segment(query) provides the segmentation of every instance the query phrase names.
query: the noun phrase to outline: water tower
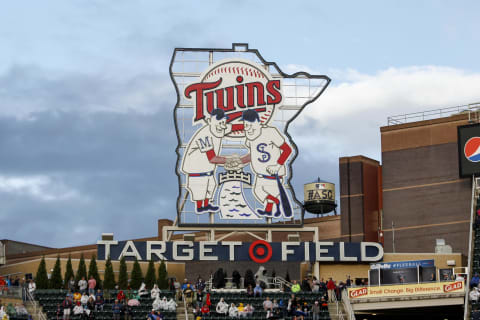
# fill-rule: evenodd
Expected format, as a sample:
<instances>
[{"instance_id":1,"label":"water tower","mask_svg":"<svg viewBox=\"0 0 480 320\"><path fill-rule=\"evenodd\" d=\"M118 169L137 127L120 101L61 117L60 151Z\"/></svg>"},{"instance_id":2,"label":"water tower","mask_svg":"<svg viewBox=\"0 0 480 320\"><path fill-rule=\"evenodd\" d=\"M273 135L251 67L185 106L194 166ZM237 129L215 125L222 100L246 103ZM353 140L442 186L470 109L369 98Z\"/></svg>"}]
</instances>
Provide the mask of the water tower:
<instances>
[{"instance_id":1,"label":"water tower","mask_svg":"<svg viewBox=\"0 0 480 320\"><path fill-rule=\"evenodd\" d=\"M318 180L304 185L304 206L305 210L313 214L323 215L329 213L336 210L337 205L335 199L335 186L332 182L322 181L319 177Z\"/></svg>"}]
</instances>

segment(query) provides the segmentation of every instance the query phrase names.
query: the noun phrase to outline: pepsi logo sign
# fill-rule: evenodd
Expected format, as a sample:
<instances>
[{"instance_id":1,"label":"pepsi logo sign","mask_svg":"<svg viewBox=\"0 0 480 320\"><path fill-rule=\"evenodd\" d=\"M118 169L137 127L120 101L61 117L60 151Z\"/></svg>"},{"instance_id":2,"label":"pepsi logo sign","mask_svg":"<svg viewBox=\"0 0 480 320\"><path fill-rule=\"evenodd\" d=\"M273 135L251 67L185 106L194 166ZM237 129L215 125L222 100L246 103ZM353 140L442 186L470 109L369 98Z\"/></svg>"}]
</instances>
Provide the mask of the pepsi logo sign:
<instances>
[{"instance_id":1,"label":"pepsi logo sign","mask_svg":"<svg viewBox=\"0 0 480 320\"><path fill-rule=\"evenodd\" d=\"M472 137L465 143L464 150L464 154L467 160L471 162L480 162L480 137Z\"/></svg>"}]
</instances>

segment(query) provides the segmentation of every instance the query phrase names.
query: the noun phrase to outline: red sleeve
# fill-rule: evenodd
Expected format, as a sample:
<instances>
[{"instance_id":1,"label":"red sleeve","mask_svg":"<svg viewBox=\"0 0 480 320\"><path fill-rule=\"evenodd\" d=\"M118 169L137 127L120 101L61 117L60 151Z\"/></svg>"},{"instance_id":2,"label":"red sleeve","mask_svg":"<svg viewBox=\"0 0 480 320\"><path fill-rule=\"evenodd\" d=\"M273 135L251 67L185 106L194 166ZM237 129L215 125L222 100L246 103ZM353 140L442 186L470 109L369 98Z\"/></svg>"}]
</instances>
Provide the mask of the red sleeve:
<instances>
[{"instance_id":1,"label":"red sleeve","mask_svg":"<svg viewBox=\"0 0 480 320\"><path fill-rule=\"evenodd\" d=\"M206 153L209 161L211 161L216 155L214 150L212 149L213 150L208 150Z\"/></svg>"},{"instance_id":2,"label":"red sleeve","mask_svg":"<svg viewBox=\"0 0 480 320\"><path fill-rule=\"evenodd\" d=\"M239 131L244 130L244 124L233 124L232 127L232 131Z\"/></svg>"},{"instance_id":3,"label":"red sleeve","mask_svg":"<svg viewBox=\"0 0 480 320\"><path fill-rule=\"evenodd\" d=\"M285 163L292 151L291 147L285 142L282 146L280 146L281 151L282 151L280 156L278 160L277 161L278 164L282 165Z\"/></svg>"}]
</instances>

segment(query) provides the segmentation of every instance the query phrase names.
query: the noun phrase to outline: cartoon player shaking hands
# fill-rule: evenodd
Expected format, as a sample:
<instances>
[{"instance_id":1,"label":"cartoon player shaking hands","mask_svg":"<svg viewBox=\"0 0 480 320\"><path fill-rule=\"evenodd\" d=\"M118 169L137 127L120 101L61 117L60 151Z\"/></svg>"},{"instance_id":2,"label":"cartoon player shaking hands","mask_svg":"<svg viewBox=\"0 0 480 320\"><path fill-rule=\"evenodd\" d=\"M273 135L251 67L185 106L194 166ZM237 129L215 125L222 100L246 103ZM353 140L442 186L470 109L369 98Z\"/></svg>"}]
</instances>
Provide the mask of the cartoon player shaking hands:
<instances>
[{"instance_id":1,"label":"cartoon player shaking hands","mask_svg":"<svg viewBox=\"0 0 480 320\"><path fill-rule=\"evenodd\" d=\"M271 217L274 204L276 207L276 211L272 216L279 217L283 214L279 207L282 207L284 216L288 218L292 216L290 204L281 181L286 172L285 163L292 152L292 148L286 143L285 139L275 127L266 126L261 124L258 113L254 110L250 109L243 112L244 129L246 138L246 146L250 152L250 162L251 168L256 176L253 191L256 199L265 205L264 209L258 209L257 214L264 216Z\"/></svg>"},{"instance_id":2,"label":"cartoon player shaking hands","mask_svg":"<svg viewBox=\"0 0 480 320\"><path fill-rule=\"evenodd\" d=\"M227 118L223 110L219 109L214 109L211 114L210 118L206 118L206 124L195 133L189 142L184 153L181 168L182 172L186 175L186 186L191 196L191 200L196 203L196 213L213 212L218 211L218 207L213 205L209 202L214 196L217 185L215 177L215 173L217 165L222 165L229 162L228 158L219 155L221 148L222 138L233 130L239 130L243 129L243 125L235 125L227 124Z\"/></svg>"}]
</instances>

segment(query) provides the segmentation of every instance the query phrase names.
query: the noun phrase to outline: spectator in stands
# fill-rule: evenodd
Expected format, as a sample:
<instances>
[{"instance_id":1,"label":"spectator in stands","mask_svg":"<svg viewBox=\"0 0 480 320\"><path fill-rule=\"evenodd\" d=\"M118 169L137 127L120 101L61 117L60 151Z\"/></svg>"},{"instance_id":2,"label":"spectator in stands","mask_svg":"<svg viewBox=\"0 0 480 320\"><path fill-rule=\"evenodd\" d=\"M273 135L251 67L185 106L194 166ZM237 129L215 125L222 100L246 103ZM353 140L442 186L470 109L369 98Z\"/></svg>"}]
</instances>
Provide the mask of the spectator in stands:
<instances>
[{"instance_id":1,"label":"spectator in stands","mask_svg":"<svg viewBox=\"0 0 480 320\"><path fill-rule=\"evenodd\" d=\"M57 320L63 319L62 318L63 310L61 305L59 304L57 304L56 317Z\"/></svg>"},{"instance_id":2,"label":"spectator in stands","mask_svg":"<svg viewBox=\"0 0 480 320\"><path fill-rule=\"evenodd\" d=\"M470 292L469 294L470 300L474 302L478 302L478 301L480 294L478 290L479 290L478 287L474 287Z\"/></svg>"},{"instance_id":3,"label":"spectator in stands","mask_svg":"<svg viewBox=\"0 0 480 320\"><path fill-rule=\"evenodd\" d=\"M263 303L263 309L266 311L270 310L273 311L273 304L269 297L267 297L265 301Z\"/></svg>"},{"instance_id":4,"label":"spectator in stands","mask_svg":"<svg viewBox=\"0 0 480 320\"><path fill-rule=\"evenodd\" d=\"M324 298L326 297L322 297L321 304L321 310L324 311L328 311L328 304L326 299Z\"/></svg>"},{"instance_id":5,"label":"spectator in stands","mask_svg":"<svg viewBox=\"0 0 480 320\"><path fill-rule=\"evenodd\" d=\"M319 320L320 318L321 311L321 307L318 300L316 300L313 305L312 308L312 320Z\"/></svg>"},{"instance_id":6,"label":"spectator in stands","mask_svg":"<svg viewBox=\"0 0 480 320\"><path fill-rule=\"evenodd\" d=\"M301 290L305 292L311 292L312 290L309 282L308 277L304 277L304 278L301 285Z\"/></svg>"},{"instance_id":7,"label":"spectator in stands","mask_svg":"<svg viewBox=\"0 0 480 320\"><path fill-rule=\"evenodd\" d=\"M17 303L15 307L16 313L16 314L20 316L24 315L28 315L28 312L23 304L19 303Z\"/></svg>"},{"instance_id":8,"label":"spectator in stands","mask_svg":"<svg viewBox=\"0 0 480 320\"><path fill-rule=\"evenodd\" d=\"M255 309L254 308L251 304L247 304L244 309L244 313L245 317L251 317L253 314Z\"/></svg>"},{"instance_id":9,"label":"spectator in stands","mask_svg":"<svg viewBox=\"0 0 480 320\"><path fill-rule=\"evenodd\" d=\"M229 308L227 303L225 302L223 296L217 304L216 309L217 314L226 315L228 314L228 310Z\"/></svg>"},{"instance_id":10,"label":"spectator in stands","mask_svg":"<svg viewBox=\"0 0 480 320\"><path fill-rule=\"evenodd\" d=\"M140 298L137 291L136 290L131 293L130 293L128 297L128 301L127 304L131 306L140 306Z\"/></svg>"},{"instance_id":11,"label":"spectator in stands","mask_svg":"<svg viewBox=\"0 0 480 320\"><path fill-rule=\"evenodd\" d=\"M295 312L294 319L295 320L304 320L304 317L308 315L303 311L301 306L298 306Z\"/></svg>"},{"instance_id":12,"label":"spectator in stands","mask_svg":"<svg viewBox=\"0 0 480 320\"><path fill-rule=\"evenodd\" d=\"M123 289L122 291L121 289L117 295L117 299L120 303L124 303L124 302L126 298L125 293L124 295Z\"/></svg>"},{"instance_id":13,"label":"spectator in stands","mask_svg":"<svg viewBox=\"0 0 480 320\"><path fill-rule=\"evenodd\" d=\"M246 290L246 295L249 297L253 297L254 295L254 291L251 285L248 285L247 289Z\"/></svg>"},{"instance_id":14,"label":"spectator in stands","mask_svg":"<svg viewBox=\"0 0 480 320\"><path fill-rule=\"evenodd\" d=\"M82 294L85 293L88 285L87 280L86 282L85 277L82 277L81 280L78 281L78 284L79 290Z\"/></svg>"},{"instance_id":15,"label":"spectator in stands","mask_svg":"<svg viewBox=\"0 0 480 320\"><path fill-rule=\"evenodd\" d=\"M155 284L151 291L150 290L152 300L153 299L157 299L155 298L159 297L160 293L160 289L159 289L157 284Z\"/></svg>"},{"instance_id":16,"label":"spectator in stands","mask_svg":"<svg viewBox=\"0 0 480 320\"><path fill-rule=\"evenodd\" d=\"M73 309L73 314L76 315L82 315L84 313L84 309L81 304L80 302L77 302Z\"/></svg>"},{"instance_id":17,"label":"spectator in stands","mask_svg":"<svg viewBox=\"0 0 480 320\"><path fill-rule=\"evenodd\" d=\"M210 293L207 293L206 296L206 300L205 302L210 308L212 304L211 302Z\"/></svg>"},{"instance_id":18,"label":"spectator in stands","mask_svg":"<svg viewBox=\"0 0 480 320\"><path fill-rule=\"evenodd\" d=\"M192 313L193 311L194 318L200 317L201 319L201 310L199 306L198 305L194 307Z\"/></svg>"},{"instance_id":19,"label":"spectator in stands","mask_svg":"<svg viewBox=\"0 0 480 320\"><path fill-rule=\"evenodd\" d=\"M104 300L103 300L102 296L96 296L95 305L95 311L103 311L104 304Z\"/></svg>"},{"instance_id":20,"label":"spectator in stands","mask_svg":"<svg viewBox=\"0 0 480 320\"><path fill-rule=\"evenodd\" d=\"M90 279L88 281L88 289L89 295L94 295L95 293L96 281L93 276L90 276Z\"/></svg>"},{"instance_id":21,"label":"spectator in stands","mask_svg":"<svg viewBox=\"0 0 480 320\"><path fill-rule=\"evenodd\" d=\"M175 302L173 298L170 298L166 305L166 310L171 312L175 312L177 307L177 303Z\"/></svg>"},{"instance_id":22,"label":"spectator in stands","mask_svg":"<svg viewBox=\"0 0 480 320\"><path fill-rule=\"evenodd\" d=\"M476 212L475 226L477 229L480 225L480 210L479 208Z\"/></svg>"},{"instance_id":23,"label":"spectator in stands","mask_svg":"<svg viewBox=\"0 0 480 320\"><path fill-rule=\"evenodd\" d=\"M134 315L134 306L130 304L126 303L128 304L125 304L123 309L124 317L125 320L132 320Z\"/></svg>"},{"instance_id":24,"label":"spectator in stands","mask_svg":"<svg viewBox=\"0 0 480 320\"><path fill-rule=\"evenodd\" d=\"M346 283L346 287L351 287L352 283L351 280L350 275L347 275Z\"/></svg>"},{"instance_id":25,"label":"spectator in stands","mask_svg":"<svg viewBox=\"0 0 480 320\"><path fill-rule=\"evenodd\" d=\"M103 291L102 293L101 289L98 289L96 293L95 294L95 300L97 296L101 296L103 299Z\"/></svg>"},{"instance_id":26,"label":"spectator in stands","mask_svg":"<svg viewBox=\"0 0 480 320\"><path fill-rule=\"evenodd\" d=\"M3 306L3 305L0 304L0 319L6 319L8 320L8 316Z\"/></svg>"},{"instance_id":27,"label":"spectator in stands","mask_svg":"<svg viewBox=\"0 0 480 320\"><path fill-rule=\"evenodd\" d=\"M150 313L148 314L147 319L152 320L156 320L157 318L155 311L157 310L152 309Z\"/></svg>"},{"instance_id":28,"label":"spectator in stands","mask_svg":"<svg viewBox=\"0 0 480 320\"><path fill-rule=\"evenodd\" d=\"M295 294L299 292L300 292L301 288L299 284L298 284L296 280L293 280L293 284L291 288L291 292Z\"/></svg>"},{"instance_id":29,"label":"spectator in stands","mask_svg":"<svg viewBox=\"0 0 480 320\"><path fill-rule=\"evenodd\" d=\"M196 304L201 308L203 306L204 302L204 295L202 291L203 290L198 289L196 294L195 297Z\"/></svg>"},{"instance_id":30,"label":"spectator in stands","mask_svg":"<svg viewBox=\"0 0 480 320\"><path fill-rule=\"evenodd\" d=\"M197 279L197 281L195 285L195 288L198 290L202 291L204 290L206 285L204 280L199 276Z\"/></svg>"},{"instance_id":31,"label":"spectator in stands","mask_svg":"<svg viewBox=\"0 0 480 320\"><path fill-rule=\"evenodd\" d=\"M179 282L175 279L174 282L174 287L177 295L177 299L180 300L182 296L181 294L182 290L181 292L181 286Z\"/></svg>"},{"instance_id":32,"label":"spectator in stands","mask_svg":"<svg viewBox=\"0 0 480 320\"><path fill-rule=\"evenodd\" d=\"M146 284L142 281L141 285L138 291L138 293L140 297L148 295L148 292L146 288Z\"/></svg>"},{"instance_id":33,"label":"spectator in stands","mask_svg":"<svg viewBox=\"0 0 480 320\"><path fill-rule=\"evenodd\" d=\"M123 307L122 303L117 299L116 298L115 302L112 307L113 319L116 320L120 320L120 318Z\"/></svg>"},{"instance_id":34,"label":"spectator in stands","mask_svg":"<svg viewBox=\"0 0 480 320\"><path fill-rule=\"evenodd\" d=\"M156 310L160 310L162 301L158 295L157 295L154 301L153 302L152 306L153 310L158 311Z\"/></svg>"},{"instance_id":35,"label":"spectator in stands","mask_svg":"<svg viewBox=\"0 0 480 320\"><path fill-rule=\"evenodd\" d=\"M159 310L165 310L167 307L167 298L164 296L160 302L160 306Z\"/></svg>"},{"instance_id":36,"label":"spectator in stands","mask_svg":"<svg viewBox=\"0 0 480 320\"><path fill-rule=\"evenodd\" d=\"M89 299L89 296L85 293L81 296L80 301L83 307L85 307L86 306Z\"/></svg>"},{"instance_id":37,"label":"spectator in stands","mask_svg":"<svg viewBox=\"0 0 480 320\"><path fill-rule=\"evenodd\" d=\"M328 296L329 302L334 302L335 289L336 287L334 282L331 277L330 279L329 277L329 281L327 283Z\"/></svg>"},{"instance_id":38,"label":"spectator in stands","mask_svg":"<svg viewBox=\"0 0 480 320\"><path fill-rule=\"evenodd\" d=\"M67 287L69 291L73 292L75 289L76 288L75 283L74 277L71 277L67 284Z\"/></svg>"},{"instance_id":39,"label":"spectator in stands","mask_svg":"<svg viewBox=\"0 0 480 320\"><path fill-rule=\"evenodd\" d=\"M262 290L261 285L259 281L258 283L257 281L256 286L253 291L254 293L254 297L262 297L263 289Z\"/></svg>"},{"instance_id":40,"label":"spectator in stands","mask_svg":"<svg viewBox=\"0 0 480 320\"><path fill-rule=\"evenodd\" d=\"M471 280L470 284L470 288L477 287L478 287L478 286L480 282L480 278L478 274L479 273L475 273Z\"/></svg>"},{"instance_id":41,"label":"spectator in stands","mask_svg":"<svg viewBox=\"0 0 480 320\"><path fill-rule=\"evenodd\" d=\"M96 306L95 305L96 301L93 297L89 297L86 307L89 310L94 311Z\"/></svg>"},{"instance_id":42,"label":"spectator in stands","mask_svg":"<svg viewBox=\"0 0 480 320\"><path fill-rule=\"evenodd\" d=\"M232 304L230 305L228 313L229 317L237 318L238 316L238 310L234 303L230 303Z\"/></svg>"},{"instance_id":43,"label":"spectator in stands","mask_svg":"<svg viewBox=\"0 0 480 320\"><path fill-rule=\"evenodd\" d=\"M313 275L312 284L312 292L316 292L315 293L319 292L320 288L320 281L314 276Z\"/></svg>"},{"instance_id":44,"label":"spectator in stands","mask_svg":"<svg viewBox=\"0 0 480 320\"><path fill-rule=\"evenodd\" d=\"M190 283L186 283L184 289L181 290L183 290L183 294L185 298L187 305L187 307L193 305L194 292L192 287Z\"/></svg>"},{"instance_id":45,"label":"spectator in stands","mask_svg":"<svg viewBox=\"0 0 480 320\"><path fill-rule=\"evenodd\" d=\"M243 303L239 303L238 307L237 308L239 317L240 316L242 316L244 312L244 307Z\"/></svg>"},{"instance_id":46,"label":"spectator in stands","mask_svg":"<svg viewBox=\"0 0 480 320\"><path fill-rule=\"evenodd\" d=\"M15 308L12 303L9 303L6 308L6 313L7 313L9 317L13 317L16 316L16 312Z\"/></svg>"},{"instance_id":47,"label":"spectator in stands","mask_svg":"<svg viewBox=\"0 0 480 320\"><path fill-rule=\"evenodd\" d=\"M208 305L206 304L204 304L201 309L201 312L202 316L209 316L210 314L210 310Z\"/></svg>"},{"instance_id":48,"label":"spectator in stands","mask_svg":"<svg viewBox=\"0 0 480 320\"><path fill-rule=\"evenodd\" d=\"M63 315L63 319L66 320L70 319L70 314L73 302L72 304L72 302L71 297L67 295L63 302L62 301Z\"/></svg>"},{"instance_id":49,"label":"spectator in stands","mask_svg":"<svg viewBox=\"0 0 480 320\"><path fill-rule=\"evenodd\" d=\"M33 279L32 278L29 282L28 289L28 291L33 298L36 290L36 285Z\"/></svg>"},{"instance_id":50,"label":"spectator in stands","mask_svg":"<svg viewBox=\"0 0 480 320\"><path fill-rule=\"evenodd\" d=\"M81 302L82 294L79 292L75 292L73 295L73 303L76 304L77 302ZM85 292L84 294L86 294Z\"/></svg>"}]
</instances>

